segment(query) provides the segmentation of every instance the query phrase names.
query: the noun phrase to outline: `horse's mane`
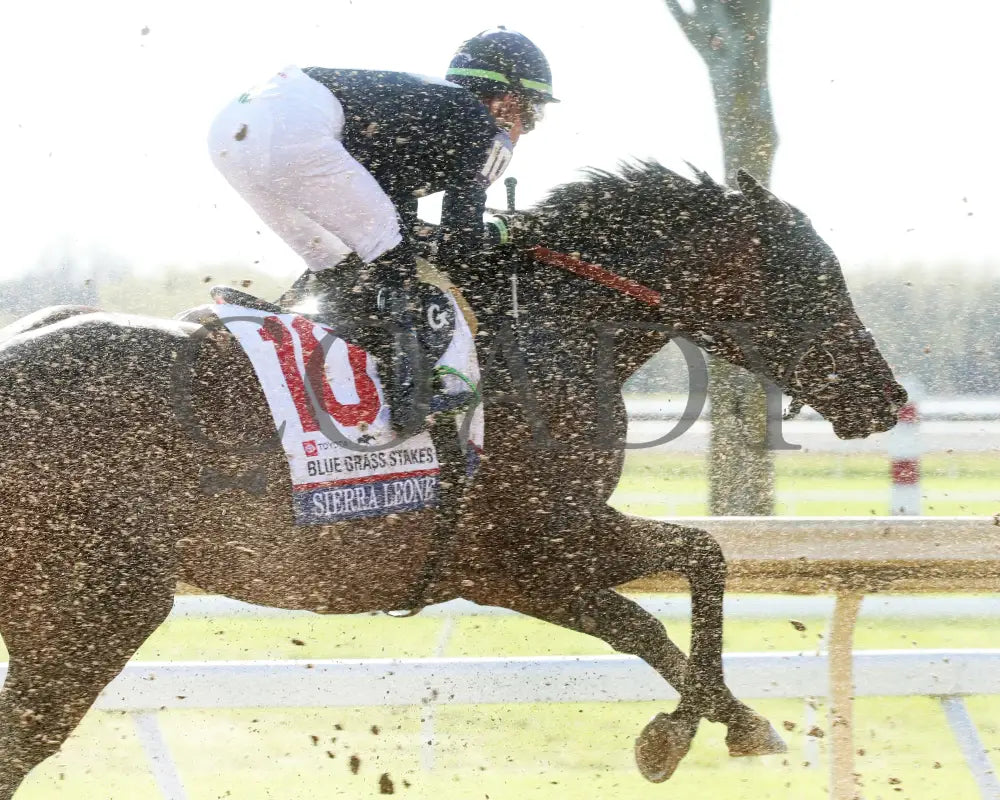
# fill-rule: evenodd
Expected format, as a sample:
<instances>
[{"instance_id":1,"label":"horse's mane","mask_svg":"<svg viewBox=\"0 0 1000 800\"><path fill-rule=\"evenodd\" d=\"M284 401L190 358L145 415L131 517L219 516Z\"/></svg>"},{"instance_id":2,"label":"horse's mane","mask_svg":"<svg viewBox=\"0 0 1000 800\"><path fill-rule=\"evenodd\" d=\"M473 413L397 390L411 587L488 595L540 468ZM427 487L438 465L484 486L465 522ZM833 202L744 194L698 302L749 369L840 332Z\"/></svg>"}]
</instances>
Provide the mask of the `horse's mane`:
<instances>
[{"instance_id":1,"label":"horse's mane","mask_svg":"<svg viewBox=\"0 0 1000 800\"><path fill-rule=\"evenodd\" d=\"M645 223L655 223L660 238L676 238L670 234L717 228L722 222L731 221L733 213L748 204L742 195L715 181L705 172L690 165L695 180L684 177L651 159L620 163L616 172L591 167L583 170L583 179L556 187L533 209L549 234L569 233L573 228L607 228L627 225L631 231L641 230Z\"/></svg>"},{"instance_id":2,"label":"horse's mane","mask_svg":"<svg viewBox=\"0 0 1000 800\"><path fill-rule=\"evenodd\" d=\"M719 259L766 234L779 245L793 244L788 257L776 259L773 266L794 269L799 278L825 276L842 283L842 275L835 257L816 233L803 212L773 197L774 207L763 208L739 191L719 183L707 173L689 164L694 178L685 177L650 159L619 163L617 172L586 167L580 180L556 187L535 208L540 244L586 254L594 258L636 264L645 258L662 265L665 259L675 266L697 259L699 254ZM787 224L777 225L766 216L779 209L788 214ZM803 258L805 252L813 253L813 258Z\"/></svg>"},{"instance_id":3,"label":"horse's mane","mask_svg":"<svg viewBox=\"0 0 1000 800\"><path fill-rule=\"evenodd\" d=\"M787 312L819 318L827 315L827 309L848 298L837 259L799 211L774 198L775 205L763 208L749 197L712 179L707 173L689 165L694 178L685 177L650 159L620 163L616 172L588 167L580 180L556 187L535 207L537 243L600 265L610 265L619 273L642 282L668 279L672 296L686 303L703 291L699 285L707 269L713 269L717 296L743 297L750 277L757 273L739 258L753 251L767 259L768 281L785 292ZM766 214L787 212L789 224L775 225ZM764 248L753 247L766 239Z\"/></svg>"}]
</instances>

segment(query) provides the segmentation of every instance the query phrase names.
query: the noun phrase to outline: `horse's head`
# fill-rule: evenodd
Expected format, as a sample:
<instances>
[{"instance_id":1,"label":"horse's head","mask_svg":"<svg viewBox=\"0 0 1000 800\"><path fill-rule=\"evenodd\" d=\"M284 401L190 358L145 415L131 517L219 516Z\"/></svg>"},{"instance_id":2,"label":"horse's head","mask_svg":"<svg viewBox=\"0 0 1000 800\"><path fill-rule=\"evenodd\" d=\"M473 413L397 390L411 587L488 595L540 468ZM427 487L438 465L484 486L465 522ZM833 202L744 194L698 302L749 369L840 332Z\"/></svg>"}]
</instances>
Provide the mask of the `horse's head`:
<instances>
[{"instance_id":1,"label":"horse's head","mask_svg":"<svg viewBox=\"0 0 1000 800\"><path fill-rule=\"evenodd\" d=\"M661 298L642 314L666 324L715 354L774 382L798 404L809 404L830 421L839 437L855 438L891 428L906 396L854 309L837 258L802 213L778 199L747 173L739 173L739 193L716 183L706 174L696 171L698 181L688 180L654 162L623 166L619 173L591 170L589 179L559 187L539 207L538 241L642 285ZM639 308L633 298L620 301Z\"/></svg>"},{"instance_id":2,"label":"horse's head","mask_svg":"<svg viewBox=\"0 0 1000 800\"><path fill-rule=\"evenodd\" d=\"M804 214L778 199L745 171L738 174L739 197L731 207L737 224L749 236L743 256L736 255L732 262L740 269L721 269L713 301L717 309L725 302L726 310L716 313L716 323L723 331L719 351L777 384L799 404L808 404L829 420L840 438L856 438L891 428L906 397L868 331L855 312L838 260Z\"/></svg>"}]
</instances>

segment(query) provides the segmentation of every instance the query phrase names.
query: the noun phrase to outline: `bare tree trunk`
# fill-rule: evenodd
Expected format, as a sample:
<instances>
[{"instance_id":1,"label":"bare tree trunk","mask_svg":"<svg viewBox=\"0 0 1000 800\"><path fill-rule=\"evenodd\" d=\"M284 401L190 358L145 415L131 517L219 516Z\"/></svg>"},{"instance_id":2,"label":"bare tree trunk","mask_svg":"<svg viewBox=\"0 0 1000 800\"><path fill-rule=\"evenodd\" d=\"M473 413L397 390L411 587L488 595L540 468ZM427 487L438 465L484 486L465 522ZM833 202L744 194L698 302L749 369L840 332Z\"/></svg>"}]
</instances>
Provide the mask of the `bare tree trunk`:
<instances>
[{"instance_id":1,"label":"bare tree trunk","mask_svg":"<svg viewBox=\"0 0 1000 800\"><path fill-rule=\"evenodd\" d=\"M676 0L665 0L667 6L706 65L711 81L719 123L727 182L734 186L737 168L745 168L765 185L769 182L778 141L767 79L767 40L771 0L695 0L693 12L686 12ZM752 374L714 358L710 367L711 434L709 455L710 511L713 515L766 515L774 512L774 466L771 454L766 448L766 405L764 392Z\"/></svg>"}]
</instances>

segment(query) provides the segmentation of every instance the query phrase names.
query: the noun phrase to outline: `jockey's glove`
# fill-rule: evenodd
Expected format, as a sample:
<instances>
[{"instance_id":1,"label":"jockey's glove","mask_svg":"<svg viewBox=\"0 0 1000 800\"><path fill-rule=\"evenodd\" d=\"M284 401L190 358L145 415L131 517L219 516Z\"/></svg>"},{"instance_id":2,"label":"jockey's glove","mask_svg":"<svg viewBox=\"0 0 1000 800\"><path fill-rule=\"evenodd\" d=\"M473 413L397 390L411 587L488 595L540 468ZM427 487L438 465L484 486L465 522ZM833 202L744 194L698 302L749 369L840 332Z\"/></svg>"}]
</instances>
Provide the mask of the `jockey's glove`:
<instances>
[{"instance_id":1,"label":"jockey's glove","mask_svg":"<svg viewBox=\"0 0 1000 800\"><path fill-rule=\"evenodd\" d=\"M528 233L534 226L534 220L533 216L524 212L513 211L500 214L494 214L492 219L487 222L487 232L492 243L499 245L517 245L525 243Z\"/></svg>"}]
</instances>

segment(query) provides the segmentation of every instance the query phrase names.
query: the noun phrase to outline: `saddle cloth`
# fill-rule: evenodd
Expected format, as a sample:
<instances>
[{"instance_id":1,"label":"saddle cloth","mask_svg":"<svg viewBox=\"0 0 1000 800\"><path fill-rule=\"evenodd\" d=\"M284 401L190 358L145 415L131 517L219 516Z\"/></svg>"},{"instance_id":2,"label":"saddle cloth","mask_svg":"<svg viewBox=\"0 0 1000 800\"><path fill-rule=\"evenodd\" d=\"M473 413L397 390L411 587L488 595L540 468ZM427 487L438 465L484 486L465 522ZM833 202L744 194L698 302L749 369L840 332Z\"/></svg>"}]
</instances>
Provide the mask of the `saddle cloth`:
<instances>
[{"instance_id":1,"label":"saddle cloth","mask_svg":"<svg viewBox=\"0 0 1000 800\"><path fill-rule=\"evenodd\" d=\"M337 337L325 326L293 313L278 313L222 303L209 306L242 346L252 364L271 411L290 468L294 520L299 525L325 524L437 507L440 493L438 456L429 432L424 431L396 444L375 363L365 351ZM435 367L446 395L477 393L480 376L473 335L453 295L448 295L454 320L454 337ZM483 447L484 416L481 402L456 414L456 426L468 471L474 470Z\"/></svg>"}]
</instances>

